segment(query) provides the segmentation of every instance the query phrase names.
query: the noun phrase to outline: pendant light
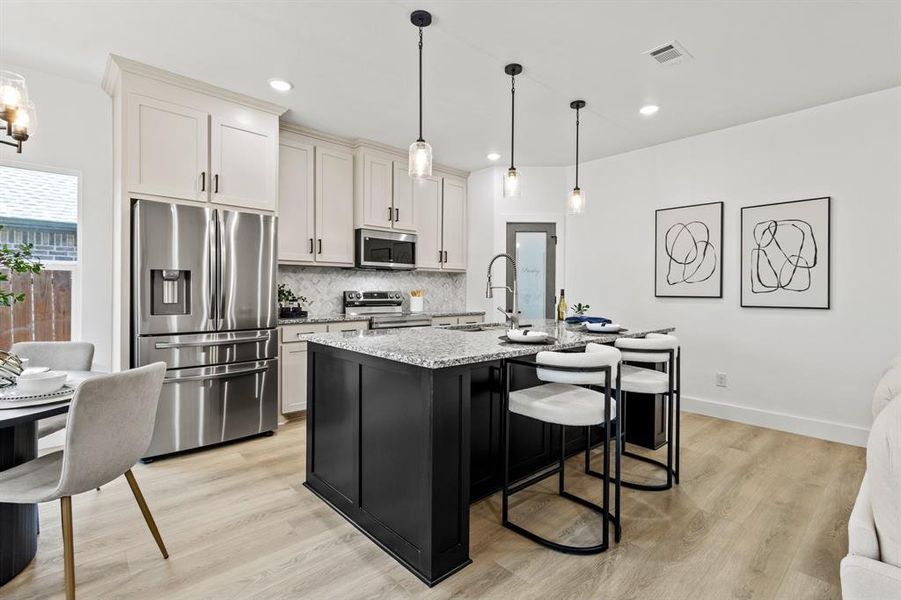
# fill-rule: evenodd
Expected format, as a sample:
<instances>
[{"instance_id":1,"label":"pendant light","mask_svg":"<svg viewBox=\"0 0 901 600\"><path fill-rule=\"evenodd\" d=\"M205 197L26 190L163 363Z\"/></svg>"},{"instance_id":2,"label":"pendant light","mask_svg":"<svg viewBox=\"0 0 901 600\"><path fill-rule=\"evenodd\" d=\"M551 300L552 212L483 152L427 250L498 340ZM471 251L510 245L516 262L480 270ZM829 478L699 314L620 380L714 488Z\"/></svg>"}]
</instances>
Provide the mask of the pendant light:
<instances>
[{"instance_id":1,"label":"pendant light","mask_svg":"<svg viewBox=\"0 0 901 600\"><path fill-rule=\"evenodd\" d=\"M0 70L0 123L5 124L6 136L13 140L0 139L0 144L16 147L16 153L21 153L24 142L34 135L36 124L36 116L33 102L29 101L27 87L24 77L11 71Z\"/></svg>"},{"instance_id":2,"label":"pendant light","mask_svg":"<svg viewBox=\"0 0 901 600\"><path fill-rule=\"evenodd\" d=\"M512 63L505 66L505 73L511 77L511 161L510 166L504 177L504 197L517 198L521 196L521 177L515 167L514 159L515 105L515 76L520 74L523 70L522 64Z\"/></svg>"},{"instance_id":3,"label":"pendant light","mask_svg":"<svg viewBox=\"0 0 901 600\"><path fill-rule=\"evenodd\" d=\"M411 22L418 28L419 34L418 48L419 52L419 137L409 148L408 172L411 177L418 178L428 177L432 175L432 147L423 139L422 132L422 62L423 40L423 28L429 26L432 21L432 15L426 10L415 10L410 17Z\"/></svg>"},{"instance_id":4,"label":"pendant light","mask_svg":"<svg viewBox=\"0 0 901 600\"><path fill-rule=\"evenodd\" d=\"M586 106L585 100L576 100L570 103L570 107L576 111L576 134L575 138L576 142L575 159L575 185L568 199L568 213L574 215L583 214L585 207L585 196L580 187L578 178L579 170L579 142L580 110Z\"/></svg>"}]
</instances>

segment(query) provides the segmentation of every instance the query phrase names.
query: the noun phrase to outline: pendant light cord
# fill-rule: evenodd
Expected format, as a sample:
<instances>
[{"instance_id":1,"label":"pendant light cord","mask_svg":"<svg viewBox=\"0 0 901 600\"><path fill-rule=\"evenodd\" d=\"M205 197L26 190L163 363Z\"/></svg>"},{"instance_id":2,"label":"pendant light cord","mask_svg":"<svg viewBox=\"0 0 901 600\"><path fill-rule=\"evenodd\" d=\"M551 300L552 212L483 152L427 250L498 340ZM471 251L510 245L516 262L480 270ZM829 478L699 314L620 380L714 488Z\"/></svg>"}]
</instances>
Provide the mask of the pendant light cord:
<instances>
[{"instance_id":1,"label":"pendant light cord","mask_svg":"<svg viewBox=\"0 0 901 600\"><path fill-rule=\"evenodd\" d=\"M511 165L510 169L515 169L514 156L514 144L515 122L515 75L511 75Z\"/></svg>"},{"instance_id":2,"label":"pendant light cord","mask_svg":"<svg viewBox=\"0 0 901 600\"><path fill-rule=\"evenodd\" d=\"M580 117L580 110L578 107L576 110L576 150L575 157L576 155L575 174L575 186L578 190L579 186L578 182L579 168L579 139Z\"/></svg>"},{"instance_id":3,"label":"pendant light cord","mask_svg":"<svg viewBox=\"0 0 901 600\"><path fill-rule=\"evenodd\" d=\"M419 135L418 142L422 142L424 141L422 133L423 114L423 96L422 73L423 34L423 28L419 26L419 41L418 45L419 53Z\"/></svg>"}]
</instances>

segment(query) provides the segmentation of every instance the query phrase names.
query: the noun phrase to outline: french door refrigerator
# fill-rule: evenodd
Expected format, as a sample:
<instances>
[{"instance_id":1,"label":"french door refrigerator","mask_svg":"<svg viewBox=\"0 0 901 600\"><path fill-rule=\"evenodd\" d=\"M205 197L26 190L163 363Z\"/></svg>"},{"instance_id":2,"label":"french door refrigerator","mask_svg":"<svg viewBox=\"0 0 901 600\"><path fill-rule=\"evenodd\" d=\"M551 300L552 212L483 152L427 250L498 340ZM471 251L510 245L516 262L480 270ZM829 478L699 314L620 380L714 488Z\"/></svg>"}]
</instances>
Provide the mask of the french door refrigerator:
<instances>
[{"instance_id":1,"label":"french door refrigerator","mask_svg":"<svg viewBox=\"0 0 901 600\"><path fill-rule=\"evenodd\" d=\"M249 436L276 429L278 414L278 352L276 283L276 218L268 215L136 199L132 209L132 330L131 364L136 367L163 360L168 365L151 444L145 459Z\"/></svg>"}]
</instances>

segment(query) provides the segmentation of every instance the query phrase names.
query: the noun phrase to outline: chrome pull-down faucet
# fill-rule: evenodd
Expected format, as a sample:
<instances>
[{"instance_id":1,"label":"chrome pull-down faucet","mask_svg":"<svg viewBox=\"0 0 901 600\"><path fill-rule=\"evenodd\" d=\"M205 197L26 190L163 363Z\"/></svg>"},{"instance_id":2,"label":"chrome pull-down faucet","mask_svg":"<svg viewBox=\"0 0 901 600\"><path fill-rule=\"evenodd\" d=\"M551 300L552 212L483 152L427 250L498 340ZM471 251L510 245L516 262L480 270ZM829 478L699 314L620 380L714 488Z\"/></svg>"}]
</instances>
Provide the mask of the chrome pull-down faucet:
<instances>
[{"instance_id":1,"label":"chrome pull-down faucet","mask_svg":"<svg viewBox=\"0 0 901 600\"><path fill-rule=\"evenodd\" d=\"M509 322L511 329L519 329L519 317L517 291L516 261L513 257L505 253L501 253L493 257L490 261L488 266L486 292L486 298L489 299L493 298L493 290L498 289L503 289L512 293L512 311L508 312L498 307L497 309L505 315L505 320ZM495 261L501 258L505 258L510 262L513 267L513 275L512 288L506 285L500 286L492 286L492 268Z\"/></svg>"}]
</instances>

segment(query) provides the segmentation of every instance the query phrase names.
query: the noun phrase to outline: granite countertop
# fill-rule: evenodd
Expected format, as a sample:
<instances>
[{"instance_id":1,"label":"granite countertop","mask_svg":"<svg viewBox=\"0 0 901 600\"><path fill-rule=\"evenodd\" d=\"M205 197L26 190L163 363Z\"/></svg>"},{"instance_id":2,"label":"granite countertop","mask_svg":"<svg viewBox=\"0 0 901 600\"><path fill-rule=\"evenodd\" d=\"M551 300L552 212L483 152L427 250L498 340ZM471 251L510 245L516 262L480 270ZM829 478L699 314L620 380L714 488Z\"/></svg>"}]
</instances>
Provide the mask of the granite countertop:
<instances>
[{"instance_id":1,"label":"granite countertop","mask_svg":"<svg viewBox=\"0 0 901 600\"><path fill-rule=\"evenodd\" d=\"M548 344L514 344L500 340L506 329L505 325L498 323L495 329L481 330L467 330L465 326L439 328L431 327L378 330L312 335L307 338L308 342L351 351L426 368L435 369L529 355L546 350L561 350L579 347L591 342L598 343L609 343L620 337L640 337L649 333L667 333L673 331L675 327L641 328L631 328L623 334L596 334L558 323L552 320L530 320L531 330L544 331L557 338L556 342Z\"/></svg>"},{"instance_id":2,"label":"granite countertop","mask_svg":"<svg viewBox=\"0 0 901 600\"><path fill-rule=\"evenodd\" d=\"M369 317L363 316L349 316L342 313L337 314L317 315L311 315L307 317L278 319L278 326L285 325L316 323L345 322L351 321L355 322L360 321L369 321ZM434 312L424 313L431 317L442 317L465 316L483 315L485 311L446 311L442 312Z\"/></svg>"}]
</instances>

